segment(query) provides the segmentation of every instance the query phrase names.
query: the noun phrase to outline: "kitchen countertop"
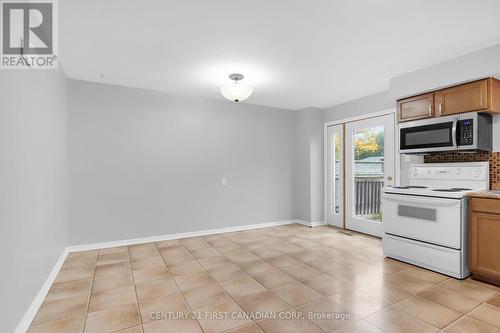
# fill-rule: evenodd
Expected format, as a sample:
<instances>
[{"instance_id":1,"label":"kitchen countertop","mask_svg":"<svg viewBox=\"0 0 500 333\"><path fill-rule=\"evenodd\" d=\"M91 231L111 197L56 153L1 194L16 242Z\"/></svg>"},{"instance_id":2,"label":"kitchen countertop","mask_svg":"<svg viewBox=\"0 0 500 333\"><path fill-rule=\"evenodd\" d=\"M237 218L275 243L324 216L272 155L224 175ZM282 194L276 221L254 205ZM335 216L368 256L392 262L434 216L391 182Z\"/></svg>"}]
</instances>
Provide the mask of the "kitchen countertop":
<instances>
[{"instance_id":1,"label":"kitchen countertop","mask_svg":"<svg viewBox=\"0 0 500 333\"><path fill-rule=\"evenodd\" d=\"M481 191L477 191L468 193L467 195L471 197L485 198L500 199L500 190L485 190Z\"/></svg>"}]
</instances>

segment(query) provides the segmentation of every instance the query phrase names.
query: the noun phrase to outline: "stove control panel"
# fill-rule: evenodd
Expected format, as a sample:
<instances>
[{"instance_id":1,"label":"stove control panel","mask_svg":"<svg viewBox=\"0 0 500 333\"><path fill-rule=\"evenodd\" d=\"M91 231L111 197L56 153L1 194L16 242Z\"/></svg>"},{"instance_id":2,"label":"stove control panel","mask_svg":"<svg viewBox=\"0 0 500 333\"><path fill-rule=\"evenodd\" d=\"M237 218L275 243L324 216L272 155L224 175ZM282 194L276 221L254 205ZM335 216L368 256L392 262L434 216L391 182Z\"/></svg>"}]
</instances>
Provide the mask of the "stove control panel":
<instances>
[{"instance_id":1,"label":"stove control panel","mask_svg":"<svg viewBox=\"0 0 500 333\"><path fill-rule=\"evenodd\" d=\"M464 165L442 164L436 163L438 164L421 164L412 166L410 170L410 179L430 179L453 180L481 180L489 178L488 169L488 165L487 163L468 165Z\"/></svg>"}]
</instances>

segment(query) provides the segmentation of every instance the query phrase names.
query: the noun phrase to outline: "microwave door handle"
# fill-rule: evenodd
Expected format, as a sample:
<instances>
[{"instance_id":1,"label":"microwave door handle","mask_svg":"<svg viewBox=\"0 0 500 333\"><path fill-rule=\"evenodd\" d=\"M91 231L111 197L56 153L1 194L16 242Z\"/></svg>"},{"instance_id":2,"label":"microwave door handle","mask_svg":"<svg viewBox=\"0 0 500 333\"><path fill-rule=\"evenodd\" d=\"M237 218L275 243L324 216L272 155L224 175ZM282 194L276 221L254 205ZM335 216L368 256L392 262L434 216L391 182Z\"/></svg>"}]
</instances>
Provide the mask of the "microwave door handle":
<instances>
[{"instance_id":1,"label":"microwave door handle","mask_svg":"<svg viewBox=\"0 0 500 333\"><path fill-rule=\"evenodd\" d=\"M452 143L454 148L457 149L458 149L457 140L457 130L458 118L456 118L453 120L452 131Z\"/></svg>"}]
</instances>

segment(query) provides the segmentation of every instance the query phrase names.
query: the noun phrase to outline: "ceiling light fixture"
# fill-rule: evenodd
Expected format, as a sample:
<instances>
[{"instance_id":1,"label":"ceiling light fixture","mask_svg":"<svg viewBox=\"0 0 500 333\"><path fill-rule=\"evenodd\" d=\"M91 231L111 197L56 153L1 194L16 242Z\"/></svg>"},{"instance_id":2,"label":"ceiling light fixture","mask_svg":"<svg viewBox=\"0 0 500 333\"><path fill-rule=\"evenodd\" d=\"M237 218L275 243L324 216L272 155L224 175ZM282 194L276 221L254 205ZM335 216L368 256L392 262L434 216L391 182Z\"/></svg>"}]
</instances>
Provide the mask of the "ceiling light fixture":
<instances>
[{"instance_id":1,"label":"ceiling light fixture","mask_svg":"<svg viewBox=\"0 0 500 333\"><path fill-rule=\"evenodd\" d=\"M236 102L242 101L248 98L253 93L253 88L247 85L239 82L245 78L242 74L234 73L229 75L229 79L233 80L234 82L223 86L219 89L222 95L229 100Z\"/></svg>"}]
</instances>

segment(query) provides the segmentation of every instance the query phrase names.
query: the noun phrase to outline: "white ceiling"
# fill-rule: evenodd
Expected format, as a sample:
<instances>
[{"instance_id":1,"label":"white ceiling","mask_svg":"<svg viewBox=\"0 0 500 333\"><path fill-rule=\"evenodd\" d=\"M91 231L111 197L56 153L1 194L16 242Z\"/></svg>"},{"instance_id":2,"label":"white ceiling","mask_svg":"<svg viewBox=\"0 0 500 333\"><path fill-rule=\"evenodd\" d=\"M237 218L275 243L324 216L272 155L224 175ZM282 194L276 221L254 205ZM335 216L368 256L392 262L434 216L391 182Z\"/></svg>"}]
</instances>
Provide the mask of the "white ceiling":
<instances>
[{"instance_id":1,"label":"white ceiling","mask_svg":"<svg viewBox=\"0 0 500 333\"><path fill-rule=\"evenodd\" d=\"M500 1L492 0L246 0L63 0L61 24L61 61L68 77L85 80L215 98L222 98L218 90L220 85L228 82L227 75L233 72L241 72L255 89L247 103L291 109L299 109L310 106L327 107L385 90L391 77L480 49L500 42Z\"/></svg>"}]
</instances>

